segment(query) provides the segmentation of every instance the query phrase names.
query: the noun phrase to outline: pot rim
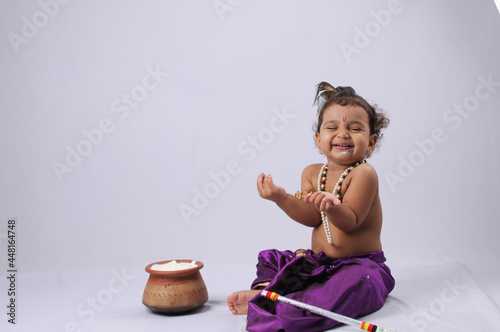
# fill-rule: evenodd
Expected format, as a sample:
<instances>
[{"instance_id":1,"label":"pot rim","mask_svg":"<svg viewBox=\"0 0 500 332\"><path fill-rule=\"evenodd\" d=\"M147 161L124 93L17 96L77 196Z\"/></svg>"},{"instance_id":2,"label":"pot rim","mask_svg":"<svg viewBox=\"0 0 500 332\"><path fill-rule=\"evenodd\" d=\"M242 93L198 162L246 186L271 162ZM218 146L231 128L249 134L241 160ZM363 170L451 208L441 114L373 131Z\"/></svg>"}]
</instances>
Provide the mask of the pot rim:
<instances>
[{"instance_id":1,"label":"pot rim","mask_svg":"<svg viewBox=\"0 0 500 332\"><path fill-rule=\"evenodd\" d=\"M162 275L168 275L172 276L190 273L200 270L205 265L201 262L197 260L195 264L198 266L192 268L174 271L162 271L152 270L151 267L156 264L164 264L173 261L175 261L183 263L189 263L193 261L194 260L188 259L171 259L173 260L168 260L156 262L150 264L146 266L145 271L151 274Z\"/></svg>"}]
</instances>

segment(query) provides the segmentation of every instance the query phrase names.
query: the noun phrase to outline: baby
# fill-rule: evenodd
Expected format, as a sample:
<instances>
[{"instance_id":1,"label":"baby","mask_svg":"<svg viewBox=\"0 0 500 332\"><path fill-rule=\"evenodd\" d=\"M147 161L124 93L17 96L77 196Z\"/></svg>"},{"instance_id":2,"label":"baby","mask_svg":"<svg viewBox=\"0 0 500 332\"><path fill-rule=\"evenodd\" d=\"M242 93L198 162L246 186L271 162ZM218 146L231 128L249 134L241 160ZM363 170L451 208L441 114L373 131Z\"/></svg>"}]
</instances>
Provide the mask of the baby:
<instances>
[{"instance_id":1,"label":"baby","mask_svg":"<svg viewBox=\"0 0 500 332\"><path fill-rule=\"evenodd\" d=\"M228 308L235 314L248 314L247 331L321 331L335 326L338 322L283 303L275 303L258 295L264 289L353 318L370 313L382 307L389 293L394 287L394 280L385 262L380 238L382 223L382 209L378 191L378 179L376 171L366 161L380 141L382 129L386 127L389 121L381 112L355 93L351 87L333 87L325 82L318 84L315 101L319 104L315 135L317 146L327 159L326 164L315 164L307 166L302 173L301 190L294 195L287 194L284 189L274 184L271 175L260 174L257 181L258 195L274 202L292 219L306 226L312 227L312 248L308 250L287 251L269 250L260 252L257 267L257 276L250 290L233 293L227 299Z\"/></svg>"}]
</instances>

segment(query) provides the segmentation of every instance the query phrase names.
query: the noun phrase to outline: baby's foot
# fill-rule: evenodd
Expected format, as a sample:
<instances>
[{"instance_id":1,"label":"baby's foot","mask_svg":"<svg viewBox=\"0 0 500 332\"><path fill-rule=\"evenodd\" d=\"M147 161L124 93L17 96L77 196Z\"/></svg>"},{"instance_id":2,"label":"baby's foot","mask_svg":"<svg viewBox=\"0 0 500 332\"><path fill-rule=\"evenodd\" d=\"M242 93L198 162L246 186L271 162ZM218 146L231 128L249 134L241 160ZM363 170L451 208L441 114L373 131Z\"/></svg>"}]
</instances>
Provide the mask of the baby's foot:
<instances>
[{"instance_id":1,"label":"baby's foot","mask_svg":"<svg viewBox=\"0 0 500 332\"><path fill-rule=\"evenodd\" d=\"M248 302L256 295L261 291L258 290L249 290L243 291L236 292L228 296L226 301L229 309L233 314L238 315L244 315L248 313Z\"/></svg>"}]
</instances>

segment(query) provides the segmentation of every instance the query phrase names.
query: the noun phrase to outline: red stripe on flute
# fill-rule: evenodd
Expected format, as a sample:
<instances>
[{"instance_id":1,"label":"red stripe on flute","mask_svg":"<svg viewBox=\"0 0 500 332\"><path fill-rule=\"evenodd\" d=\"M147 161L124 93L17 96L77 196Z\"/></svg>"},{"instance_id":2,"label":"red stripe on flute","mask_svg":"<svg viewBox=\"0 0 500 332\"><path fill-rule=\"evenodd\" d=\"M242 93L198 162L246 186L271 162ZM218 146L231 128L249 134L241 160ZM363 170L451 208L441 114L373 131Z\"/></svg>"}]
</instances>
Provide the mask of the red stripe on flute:
<instances>
[{"instance_id":1,"label":"red stripe on flute","mask_svg":"<svg viewBox=\"0 0 500 332\"><path fill-rule=\"evenodd\" d=\"M377 327L374 325L366 322L362 322L361 327L361 329L370 332L376 332Z\"/></svg>"},{"instance_id":2,"label":"red stripe on flute","mask_svg":"<svg viewBox=\"0 0 500 332\"><path fill-rule=\"evenodd\" d=\"M266 296L266 298L273 301L277 301L279 295L277 293L273 292L267 291Z\"/></svg>"}]
</instances>

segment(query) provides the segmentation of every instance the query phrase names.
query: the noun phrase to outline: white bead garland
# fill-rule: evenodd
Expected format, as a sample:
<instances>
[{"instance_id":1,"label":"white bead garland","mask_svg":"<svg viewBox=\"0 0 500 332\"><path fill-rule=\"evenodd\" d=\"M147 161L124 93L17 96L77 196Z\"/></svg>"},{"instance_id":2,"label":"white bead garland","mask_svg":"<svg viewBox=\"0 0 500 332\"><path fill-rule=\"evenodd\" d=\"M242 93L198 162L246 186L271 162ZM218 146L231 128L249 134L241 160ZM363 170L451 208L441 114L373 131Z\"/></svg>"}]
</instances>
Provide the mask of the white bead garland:
<instances>
[{"instance_id":1,"label":"white bead garland","mask_svg":"<svg viewBox=\"0 0 500 332\"><path fill-rule=\"evenodd\" d=\"M332 193L340 200L340 192L341 186L343 181L352 170L360 164L359 162L354 165L347 167L345 171L342 173L337 182ZM318 179L318 191L325 191L326 185L326 180L328 168L328 164L326 162L322 167L319 174ZM324 228L327 240L329 244L333 245L333 240L328 219L328 218L324 212L321 212L322 223ZM366 159L361 162L366 163Z\"/></svg>"}]
</instances>

